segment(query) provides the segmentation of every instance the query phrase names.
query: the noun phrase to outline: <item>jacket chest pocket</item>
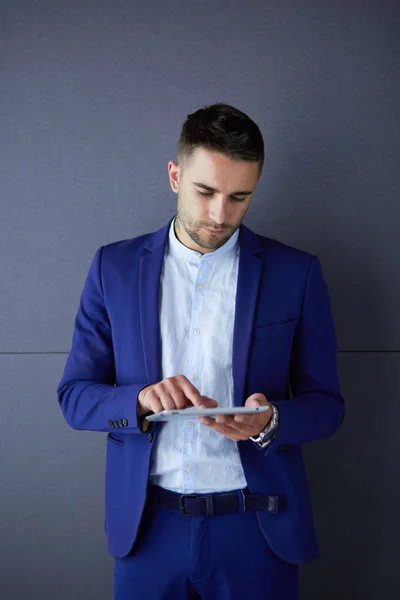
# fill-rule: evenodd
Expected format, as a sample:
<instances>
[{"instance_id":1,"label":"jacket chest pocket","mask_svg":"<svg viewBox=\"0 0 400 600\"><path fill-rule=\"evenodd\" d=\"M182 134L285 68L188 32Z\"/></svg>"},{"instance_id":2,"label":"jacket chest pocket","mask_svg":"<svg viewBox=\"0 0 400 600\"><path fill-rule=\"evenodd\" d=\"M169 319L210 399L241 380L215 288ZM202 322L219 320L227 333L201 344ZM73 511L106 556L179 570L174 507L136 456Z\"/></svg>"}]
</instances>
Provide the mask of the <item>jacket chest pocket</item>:
<instances>
[{"instance_id":1,"label":"jacket chest pocket","mask_svg":"<svg viewBox=\"0 0 400 600\"><path fill-rule=\"evenodd\" d=\"M265 326L257 327L254 330L254 342L262 341L275 340L280 338L293 337L297 324L297 320L291 320L283 323Z\"/></svg>"}]
</instances>

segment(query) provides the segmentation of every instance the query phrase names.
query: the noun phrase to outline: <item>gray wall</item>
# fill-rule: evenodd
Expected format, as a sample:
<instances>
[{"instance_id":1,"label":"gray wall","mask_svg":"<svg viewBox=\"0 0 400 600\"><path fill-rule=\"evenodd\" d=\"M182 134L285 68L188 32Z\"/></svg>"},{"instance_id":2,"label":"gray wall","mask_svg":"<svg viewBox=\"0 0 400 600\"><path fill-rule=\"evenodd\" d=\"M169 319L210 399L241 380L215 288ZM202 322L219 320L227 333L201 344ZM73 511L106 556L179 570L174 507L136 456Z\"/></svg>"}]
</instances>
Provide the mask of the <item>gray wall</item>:
<instances>
[{"instance_id":1,"label":"gray wall","mask_svg":"<svg viewBox=\"0 0 400 600\"><path fill-rule=\"evenodd\" d=\"M302 600L347 598L369 600L398 598L394 590L400 583L398 547L400 492L398 418L400 357L399 148L399 39L400 7L398 2L221 0L197 2L173 0L169 2L41 1L1 0L0 9L1 120L0 125L0 284L0 488L0 597L9 599L106 600L111 598L113 560L106 554L103 527L104 434L73 431L63 422L55 392L71 342L73 322L89 265L99 245L159 229L175 213L176 199L168 184L167 161L175 158L176 143L185 115L208 103L225 101L245 111L258 123L266 140L266 164L245 223L256 231L319 255L328 285L338 334L340 374L347 407L346 422L336 436L305 448L322 559L301 568Z\"/></svg>"}]
</instances>

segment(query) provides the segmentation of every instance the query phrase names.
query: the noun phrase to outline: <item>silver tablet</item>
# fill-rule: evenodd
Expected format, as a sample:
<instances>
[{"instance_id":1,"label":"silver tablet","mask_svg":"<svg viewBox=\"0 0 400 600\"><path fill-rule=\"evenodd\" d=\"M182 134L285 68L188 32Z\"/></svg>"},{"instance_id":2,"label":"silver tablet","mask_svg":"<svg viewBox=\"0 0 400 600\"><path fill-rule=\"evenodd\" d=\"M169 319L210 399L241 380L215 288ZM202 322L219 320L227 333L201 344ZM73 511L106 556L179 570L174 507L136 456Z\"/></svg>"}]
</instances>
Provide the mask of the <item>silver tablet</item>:
<instances>
[{"instance_id":1,"label":"silver tablet","mask_svg":"<svg viewBox=\"0 0 400 600\"><path fill-rule=\"evenodd\" d=\"M169 421L179 419L194 419L201 416L214 417L221 415L252 414L261 413L270 409L269 405L263 405L265 406L253 407L226 407L208 408L200 409L193 407L182 409L163 410L163 411L149 415L145 417L148 421Z\"/></svg>"}]
</instances>

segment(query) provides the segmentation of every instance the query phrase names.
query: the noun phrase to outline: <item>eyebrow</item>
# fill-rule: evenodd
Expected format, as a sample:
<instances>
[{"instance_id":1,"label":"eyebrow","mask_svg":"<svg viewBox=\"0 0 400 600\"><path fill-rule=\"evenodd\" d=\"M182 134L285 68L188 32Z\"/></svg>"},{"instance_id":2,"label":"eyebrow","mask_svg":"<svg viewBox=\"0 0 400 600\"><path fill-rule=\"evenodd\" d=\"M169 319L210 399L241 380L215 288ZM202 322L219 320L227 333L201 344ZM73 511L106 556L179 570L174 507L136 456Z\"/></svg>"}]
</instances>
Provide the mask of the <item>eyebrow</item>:
<instances>
[{"instance_id":1,"label":"eyebrow","mask_svg":"<svg viewBox=\"0 0 400 600\"><path fill-rule=\"evenodd\" d=\"M219 191L215 189L200 182L193 182L194 184L195 185L204 189L211 192L217 192ZM251 194L254 192L251 190L249 191L239 191L233 192L229 195L234 196L246 196Z\"/></svg>"}]
</instances>

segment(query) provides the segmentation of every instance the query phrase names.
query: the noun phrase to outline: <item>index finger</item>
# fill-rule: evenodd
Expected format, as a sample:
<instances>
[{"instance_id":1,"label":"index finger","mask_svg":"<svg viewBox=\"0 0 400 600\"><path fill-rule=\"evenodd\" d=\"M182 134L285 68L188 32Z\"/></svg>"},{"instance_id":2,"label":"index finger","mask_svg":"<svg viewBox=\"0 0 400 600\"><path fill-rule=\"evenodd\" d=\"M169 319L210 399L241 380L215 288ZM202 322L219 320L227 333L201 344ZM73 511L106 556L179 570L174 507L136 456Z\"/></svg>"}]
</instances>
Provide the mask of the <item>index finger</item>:
<instances>
[{"instance_id":1,"label":"index finger","mask_svg":"<svg viewBox=\"0 0 400 600\"><path fill-rule=\"evenodd\" d=\"M206 396L202 396L195 386L186 378L182 383L181 388L187 398L191 401L194 406L198 408L201 406L210 407L219 405L217 401L207 397Z\"/></svg>"}]
</instances>

